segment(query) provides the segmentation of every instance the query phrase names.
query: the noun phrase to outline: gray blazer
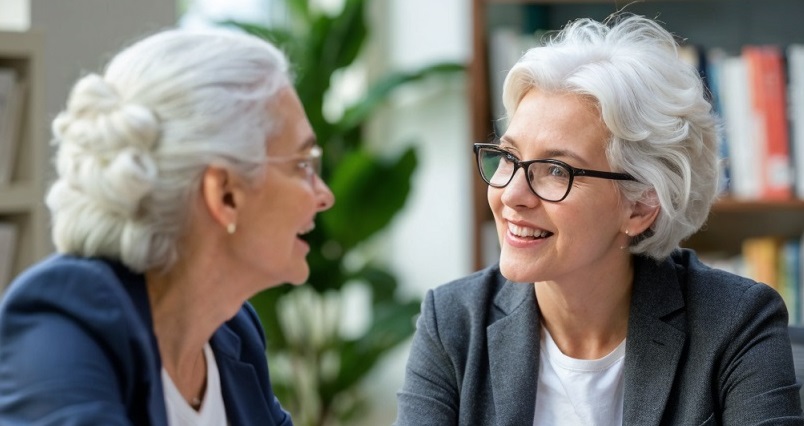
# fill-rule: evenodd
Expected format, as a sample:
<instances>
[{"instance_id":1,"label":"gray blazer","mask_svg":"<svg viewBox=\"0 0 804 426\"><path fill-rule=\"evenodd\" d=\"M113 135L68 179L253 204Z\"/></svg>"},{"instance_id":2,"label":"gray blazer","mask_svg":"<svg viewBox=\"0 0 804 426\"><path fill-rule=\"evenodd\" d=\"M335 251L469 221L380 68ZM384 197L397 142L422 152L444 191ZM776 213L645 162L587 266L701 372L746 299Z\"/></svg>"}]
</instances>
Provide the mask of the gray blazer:
<instances>
[{"instance_id":1,"label":"gray blazer","mask_svg":"<svg viewBox=\"0 0 804 426\"><path fill-rule=\"evenodd\" d=\"M691 251L679 250L663 263L637 256L625 355L623 425L804 425L787 329L787 311L779 294L766 285L703 265ZM427 292L408 361L403 388L398 393L398 426L453 425L533 425L540 343L540 316L532 285L506 281L495 266Z\"/></svg>"}]
</instances>

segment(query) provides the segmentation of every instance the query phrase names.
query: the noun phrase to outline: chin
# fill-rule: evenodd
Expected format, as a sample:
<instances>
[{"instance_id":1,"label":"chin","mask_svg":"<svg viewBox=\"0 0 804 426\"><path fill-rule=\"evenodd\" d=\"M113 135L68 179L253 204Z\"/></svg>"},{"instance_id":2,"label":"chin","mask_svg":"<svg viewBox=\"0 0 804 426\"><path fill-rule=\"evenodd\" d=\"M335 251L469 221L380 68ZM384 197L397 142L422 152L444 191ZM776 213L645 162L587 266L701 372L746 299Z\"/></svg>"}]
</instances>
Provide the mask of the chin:
<instances>
[{"instance_id":1,"label":"chin","mask_svg":"<svg viewBox=\"0 0 804 426\"><path fill-rule=\"evenodd\" d=\"M309 266L305 263L303 268L298 268L298 270L292 271L289 275L287 282L293 285L299 285L304 284L308 281L310 272L309 270Z\"/></svg>"},{"instance_id":2,"label":"chin","mask_svg":"<svg viewBox=\"0 0 804 426\"><path fill-rule=\"evenodd\" d=\"M535 280L533 271L529 270L528 265L529 262L524 264L521 260L515 260L501 256L499 264L501 274L510 281L515 282L531 283L538 280Z\"/></svg>"},{"instance_id":3,"label":"chin","mask_svg":"<svg viewBox=\"0 0 804 426\"><path fill-rule=\"evenodd\" d=\"M533 280L526 279L524 274L520 274L516 269L512 270L509 268L505 268L501 263L500 268L501 274L508 280L512 282L523 282L521 283L533 282Z\"/></svg>"}]
</instances>

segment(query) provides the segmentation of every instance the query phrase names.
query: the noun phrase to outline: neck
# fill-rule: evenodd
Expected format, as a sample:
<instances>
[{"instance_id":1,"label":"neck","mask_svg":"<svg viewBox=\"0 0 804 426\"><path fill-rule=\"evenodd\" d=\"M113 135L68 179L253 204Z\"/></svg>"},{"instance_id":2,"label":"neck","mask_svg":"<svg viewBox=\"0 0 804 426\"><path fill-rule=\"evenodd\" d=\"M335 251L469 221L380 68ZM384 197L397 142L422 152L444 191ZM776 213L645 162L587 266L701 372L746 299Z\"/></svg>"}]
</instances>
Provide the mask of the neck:
<instances>
[{"instance_id":1,"label":"neck","mask_svg":"<svg viewBox=\"0 0 804 426\"><path fill-rule=\"evenodd\" d=\"M146 272L146 285L150 304L154 330L158 344L162 365L180 392L191 405L202 399L206 382L206 363L203 350L204 346L219 327L234 315L241 306L245 299L237 299L226 293L226 286L222 285L223 279L217 279L214 272L181 263L167 272L153 271Z\"/></svg>"},{"instance_id":2,"label":"neck","mask_svg":"<svg viewBox=\"0 0 804 426\"><path fill-rule=\"evenodd\" d=\"M549 332L562 352L568 356L580 359L597 359L606 355L616 348L626 337L628 324L633 276L632 266L629 261L628 265L606 273L587 276L571 281L552 281L538 282L534 284L538 306L540 310L542 324Z\"/></svg>"}]
</instances>

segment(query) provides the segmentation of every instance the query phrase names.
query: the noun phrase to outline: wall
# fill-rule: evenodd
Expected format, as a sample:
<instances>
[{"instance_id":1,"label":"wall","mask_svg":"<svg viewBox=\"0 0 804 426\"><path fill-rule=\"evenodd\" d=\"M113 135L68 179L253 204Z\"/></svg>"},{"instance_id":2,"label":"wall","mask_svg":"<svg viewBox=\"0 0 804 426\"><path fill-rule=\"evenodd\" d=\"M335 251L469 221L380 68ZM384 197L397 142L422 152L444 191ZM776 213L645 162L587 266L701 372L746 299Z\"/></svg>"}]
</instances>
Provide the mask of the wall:
<instances>
[{"instance_id":1,"label":"wall","mask_svg":"<svg viewBox=\"0 0 804 426\"><path fill-rule=\"evenodd\" d=\"M112 54L130 42L146 34L174 24L177 16L176 1L154 0L56 0L30 0L30 19L31 29L43 33L45 42L44 53L45 116L42 123L45 128L46 135L50 135L50 123L57 113L63 108L72 85L81 75L91 71L99 71ZM47 167L52 175L51 160L47 158Z\"/></svg>"}]
</instances>

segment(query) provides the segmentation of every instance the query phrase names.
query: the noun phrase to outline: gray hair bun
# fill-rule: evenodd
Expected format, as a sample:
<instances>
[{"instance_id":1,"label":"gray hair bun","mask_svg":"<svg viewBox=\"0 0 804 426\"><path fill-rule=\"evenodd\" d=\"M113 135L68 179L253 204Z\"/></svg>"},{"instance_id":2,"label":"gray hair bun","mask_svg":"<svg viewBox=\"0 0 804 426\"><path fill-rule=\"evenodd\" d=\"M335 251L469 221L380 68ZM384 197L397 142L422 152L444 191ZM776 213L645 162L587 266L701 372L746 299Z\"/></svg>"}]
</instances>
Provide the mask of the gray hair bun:
<instances>
[{"instance_id":1,"label":"gray hair bun","mask_svg":"<svg viewBox=\"0 0 804 426\"><path fill-rule=\"evenodd\" d=\"M126 103L115 89L97 74L91 74L82 78L74 87L70 95L66 110L59 114L52 124L55 142L61 146L55 164L62 179L48 198L48 204L61 204L66 198L80 197L85 199L85 208L97 209L122 218L132 218L136 215L142 200L152 189L156 181L158 171L152 152L157 142L159 133L159 122L153 112L141 105ZM67 202L75 203L75 199Z\"/></svg>"}]
</instances>

